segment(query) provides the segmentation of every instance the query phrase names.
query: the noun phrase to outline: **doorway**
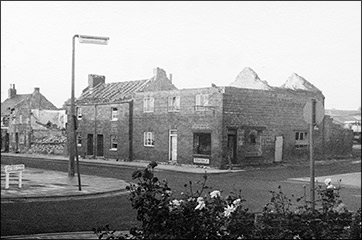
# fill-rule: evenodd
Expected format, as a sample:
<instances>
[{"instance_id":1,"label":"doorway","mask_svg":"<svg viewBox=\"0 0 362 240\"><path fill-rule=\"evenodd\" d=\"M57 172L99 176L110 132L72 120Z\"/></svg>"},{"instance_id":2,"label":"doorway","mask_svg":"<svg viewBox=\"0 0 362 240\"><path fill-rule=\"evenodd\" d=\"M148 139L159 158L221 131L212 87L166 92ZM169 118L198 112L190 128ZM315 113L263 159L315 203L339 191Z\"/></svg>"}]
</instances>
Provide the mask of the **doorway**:
<instances>
[{"instance_id":1,"label":"doorway","mask_svg":"<svg viewBox=\"0 0 362 240\"><path fill-rule=\"evenodd\" d=\"M275 162L280 162L282 161L283 143L283 136L276 136L275 143Z\"/></svg>"},{"instance_id":2,"label":"doorway","mask_svg":"<svg viewBox=\"0 0 362 240\"><path fill-rule=\"evenodd\" d=\"M88 134L87 137L87 155L91 155L95 154L93 152L93 134Z\"/></svg>"},{"instance_id":3,"label":"doorway","mask_svg":"<svg viewBox=\"0 0 362 240\"><path fill-rule=\"evenodd\" d=\"M169 160L172 161L177 161L177 130L170 130L169 139Z\"/></svg>"},{"instance_id":4,"label":"doorway","mask_svg":"<svg viewBox=\"0 0 362 240\"><path fill-rule=\"evenodd\" d=\"M228 134L227 149L228 159L231 163L232 164L236 164L237 162L237 143L236 130L228 130Z\"/></svg>"},{"instance_id":5,"label":"doorway","mask_svg":"<svg viewBox=\"0 0 362 240\"><path fill-rule=\"evenodd\" d=\"M103 149L103 136L102 134L98 134L97 137L97 156L104 156Z\"/></svg>"},{"instance_id":6,"label":"doorway","mask_svg":"<svg viewBox=\"0 0 362 240\"><path fill-rule=\"evenodd\" d=\"M15 134L15 152L18 152L19 148L19 136L17 132Z\"/></svg>"}]
</instances>

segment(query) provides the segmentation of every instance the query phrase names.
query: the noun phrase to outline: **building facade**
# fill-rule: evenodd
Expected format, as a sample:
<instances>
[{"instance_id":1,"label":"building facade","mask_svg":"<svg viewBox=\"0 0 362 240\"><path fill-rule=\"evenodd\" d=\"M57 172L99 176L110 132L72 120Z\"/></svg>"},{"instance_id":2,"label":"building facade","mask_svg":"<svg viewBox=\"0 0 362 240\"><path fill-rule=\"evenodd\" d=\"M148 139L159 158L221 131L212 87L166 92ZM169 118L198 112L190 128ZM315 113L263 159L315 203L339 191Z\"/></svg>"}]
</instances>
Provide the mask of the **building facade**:
<instances>
[{"instance_id":1,"label":"building facade","mask_svg":"<svg viewBox=\"0 0 362 240\"><path fill-rule=\"evenodd\" d=\"M298 159L309 159L309 124L304 120L303 109L312 98L324 105L324 97L322 92L307 82L303 82L308 89L292 89L285 85L281 87L270 87L261 82L262 88L244 88L237 85L222 87L215 86L193 89L177 89L162 69L156 69L155 77L146 80L106 84L102 81L89 95L86 90L77 101L79 125L78 132L78 151L87 156L113 158L127 161L138 160L154 161L176 164L194 164L224 169L233 166L239 166L257 163L268 163L282 161L294 161ZM351 150L350 132L335 125L326 117L313 132L315 153L316 158L323 158L327 156L348 155ZM339 142L334 141L333 134L338 136ZM334 152L327 151L334 148ZM244 78L245 74L239 75Z\"/></svg>"}]
</instances>

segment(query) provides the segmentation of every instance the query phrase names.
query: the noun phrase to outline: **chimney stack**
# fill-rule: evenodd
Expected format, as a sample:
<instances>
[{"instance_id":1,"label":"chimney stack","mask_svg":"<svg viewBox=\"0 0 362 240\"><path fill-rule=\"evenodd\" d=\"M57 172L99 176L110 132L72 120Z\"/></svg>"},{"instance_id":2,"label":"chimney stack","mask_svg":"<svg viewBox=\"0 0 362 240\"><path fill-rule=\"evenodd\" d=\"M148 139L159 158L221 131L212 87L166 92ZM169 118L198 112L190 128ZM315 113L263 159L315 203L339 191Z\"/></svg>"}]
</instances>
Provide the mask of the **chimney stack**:
<instances>
[{"instance_id":1,"label":"chimney stack","mask_svg":"<svg viewBox=\"0 0 362 240\"><path fill-rule=\"evenodd\" d=\"M34 90L34 94L35 92L40 93L40 88L39 87L35 87Z\"/></svg>"},{"instance_id":2,"label":"chimney stack","mask_svg":"<svg viewBox=\"0 0 362 240\"><path fill-rule=\"evenodd\" d=\"M17 93L15 88L15 84L10 84L10 89L8 91L8 98L11 98L17 94L15 93Z\"/></svg>"},{"instance_id":3,"label":"chimney stack","mask_svg":"<svg viewBox=\"0 0 362 240\"><path fill-rule=\"evenodd\" d=\"M172 84L172 74L169 74L169 79Z\"/></svg>"},{"instance_id":4,"label":"chimney stack","mask_svg":"<svg viewBox=\"0 0 362 240\"><path fill-rule=\"evenodd\" d=\"M104 84L105 82L105 76L92 74L89 74L88 77L88 87L91 89L95 87L100 84Z\"/></svg>"}]
</instances>

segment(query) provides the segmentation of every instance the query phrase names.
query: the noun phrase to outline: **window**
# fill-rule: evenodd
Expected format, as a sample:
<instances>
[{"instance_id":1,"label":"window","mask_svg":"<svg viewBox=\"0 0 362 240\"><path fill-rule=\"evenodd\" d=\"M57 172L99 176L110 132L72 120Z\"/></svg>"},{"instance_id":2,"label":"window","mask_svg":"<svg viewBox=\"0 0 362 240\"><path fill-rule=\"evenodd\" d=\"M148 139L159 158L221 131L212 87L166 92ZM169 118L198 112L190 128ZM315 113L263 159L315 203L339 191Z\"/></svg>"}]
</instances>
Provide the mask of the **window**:
<instances>
[{"instance_id":1,"label":"window","mask_svg":"<svg viewBox=\"0 0 362 240\"><path fill-rule=\"evenodd\" d=\"M19 115L19 123L22 124L23 122L22 115Z\"/></svg>"},{"instance_id":2,"label":"window","mask_svg":"<svg viewBox=\"0 0 362 240\"><path fill-rule=\"evenodd\" d=\"M209 95L207 94L200 94L196 95L196 105L195 110L198 111L204 111L206 108L203 106L208 106L209 102Z\"/></svg>"},{"instance_id":3,"label":"window","mask_svg":"<svg viewBox=\"0 0 362 240\"><path fill-rule=\"evenodd\" d=\"M20 133L19 136L19 142L20 144L24 144L25 142L25 135L22 133Z\"/></svg>"},{"instance_id":4,"label":"window","mask_svg":"<svg viewBox=\"0 0 362 240\"><path fill-rule=\"evenodd\" d=\"M82 139L81 135L77 135L77 146L80 147L82 146Z\"/></svg>"},{"instance_id":5,"label":"window","mask_svg":"<svg viewBox=\"0 0 362 240\"><path fill-rule=\"evenodd\" d=\"M194 154L211 155L211 133L194 133Z\"/></svg>"},{"instance_id":6,"label":"window","mask_svg":"<svg viewBox=\"0 0 362 240\"><path fill-rule=\"evenodd\" d=\"M111 144L110 149L113 150L117 150L118 146L117 135L111 135L110 138L110 142Z\"/></svg>"},{"instance_id":7,"label":"window","mask_svg":"<svg viewBox=\"0 0 362 240\"><path fill-rule=\"evenodd\" d=\"M248 139L248 143L251 145L256 145L257 141L258 132L254 130L252 130L249 132Z\"/></svg>"},{"instance_id":8,"label":"window","mask_svg":"<svg viewBox=\"0 0 362 240\"><path fill-rule=\"evenodd\" d=\"M304 149L308 147L309 143L308 137L308 133L306 132L301 132L297 131L299 132L295 132L295 148L298 149Z\"/></svg>"},{"instance_id":9,"label":"window","mask_svg":"<svg viewBox=\"0 0 362 240\"><path fill-rule=\"evenodd\" d=\"M178 96L171 96L173 97L168 97L168 111L171 112L179 111L180 109L180 97Z\"/></svg>"},{"instance_id":10,"label":"window","mask_svg":"<svg viewBox=\"0 0 362 240\"><path fill-rule=\"evenodd\" d=\"M248 129L245 129L244 132L244 137L245 141L244 148L244 156L247 157L255 157L262 156L262 130L257 128L252 128Z\"/></svg>"},{"instance_id":11,"label":"window","mask_svg":"<svg viewBox=\"0 0 362 240\"><path fill-rule=\"evenodd\" d=\"M80 120L82 119L82 108L80 107L79 106L76 110L76 115L79 121Z\"/></svg>"},{"instance_id":12,"label":"window","mask_svg":"<svg viewBox=\"0 0 362 240\"><path fill-rule=\"evenodd\" d=\"M112 107L111 110L111 121L117 121L118 119L118 109L114 107Z\"/></svg>"},{"instance_id":13,"label":"window","mask_svg":"<svg viewBox=\"0 0 362 240\"><path fill-rule=\"evenodd\" d=\"M144 132L144 146L154 146L154 136L153 132Z\"/></svg>"},{"instance_id":14,"label":"window","mask_svg":"<svg viewBox=\"0 0 362 240\"><path fill-rule=\"evenodd\" d=\"M143 106L144 112L153 112L154 110L154 98L152 97L147 97L145 98L144 99L144 104Z\"/></svg>"}]
</instances>

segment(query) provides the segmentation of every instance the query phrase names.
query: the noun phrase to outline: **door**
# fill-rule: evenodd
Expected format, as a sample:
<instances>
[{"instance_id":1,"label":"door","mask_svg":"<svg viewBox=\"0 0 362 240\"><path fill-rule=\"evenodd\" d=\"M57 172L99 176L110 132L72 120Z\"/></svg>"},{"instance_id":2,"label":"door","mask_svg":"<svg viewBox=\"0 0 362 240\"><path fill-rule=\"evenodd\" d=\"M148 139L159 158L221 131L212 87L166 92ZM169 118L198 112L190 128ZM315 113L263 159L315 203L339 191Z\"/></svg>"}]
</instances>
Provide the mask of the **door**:
<instances>
[{"instance_id":1,"label":"door","mask_svg":"<svg viewBox=\"0 0 362 240\"><path fill-rule=\"evenodd\" d=\"M228 137L228 141L227 145L228 149L227 148L228 154L228 161L232 162L230 163L232 164L236 164L237 162L236 148L237 144L236 142L237 138L236 139L236 134L229 134Z\"/></svg>"},{"instance_id":2,"label":"door","mask_svg":"<svg viewBox=\"0 0 362 240\"><path fill-rule=\"evenodd\" d=\"M103 136L102 134L98 134L97 137L97 156L104 156L103 151Z\"/></svg>"},{"instance_id":3,"label":"door","mask_svg":"<svg viewBox=\"0 0 362 240\"><path fill-rule=\"evenodd\" d=\"M93 134L88 134L87 137L87 155L91 155L95 154L93 152Z\"/></svg>"},{"instance_id":4,"label":"door","mask_svg":"<svg viewBox=\"0 0 362 240\"><path fill-rule=\"evenodd\" d=\"M283 144L283 136L277 136L275 140L275 162L281 162L282 160Z\"/></svg>"},{"instance_id":5,"label":"door","mask_svg":"<svg viewBox=\"0 0 362 240\"><path fill-rule=\"evenodd\" d=\"M170 136L169 141L170 139L169 146L170 146L169 153L169 157L170 161L177 161L177 130L170 130Z\"/></svg>"},{"instance_id":6,"label":"door","mask_svg":"<svg viewBox=\"0 0 362 240\"><path fill-rule=\"evenodd\" d=\"M8 152L9 150L9 133L6 133L5 136L5 149L4 147L5 152Z\"/></svg>"},{"instance_id":7,"label":"door","mask_svg":"<svg viewBox=\"0 0 362 240\"><path fill-rule=\"evenodd\" d=\"M15 133L15 152L18 152L19 148L19 138L18 133Z\"/></svg>"}]
</instances>

